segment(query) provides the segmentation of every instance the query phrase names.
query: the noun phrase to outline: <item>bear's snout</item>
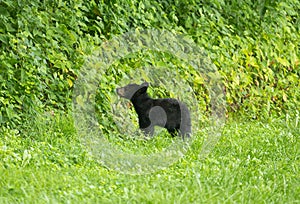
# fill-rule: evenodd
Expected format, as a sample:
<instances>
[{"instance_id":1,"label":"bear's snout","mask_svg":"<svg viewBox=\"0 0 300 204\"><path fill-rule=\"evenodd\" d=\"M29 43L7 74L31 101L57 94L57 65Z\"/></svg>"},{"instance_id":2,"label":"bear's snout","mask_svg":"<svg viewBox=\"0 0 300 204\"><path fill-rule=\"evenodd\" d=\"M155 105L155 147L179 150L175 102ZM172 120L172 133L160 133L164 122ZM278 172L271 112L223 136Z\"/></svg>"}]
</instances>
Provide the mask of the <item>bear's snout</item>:
<instances>
[{"instance_id":1,"label":"bear's snout","mask_svg":"<svg viewBox=\"0 0 300 204\"><path fill-rule=\"evenodd\" d=\"M116 91L118 95L124 97L125 92L124 88L117 88Z\"/></svg>"}]
</instances>

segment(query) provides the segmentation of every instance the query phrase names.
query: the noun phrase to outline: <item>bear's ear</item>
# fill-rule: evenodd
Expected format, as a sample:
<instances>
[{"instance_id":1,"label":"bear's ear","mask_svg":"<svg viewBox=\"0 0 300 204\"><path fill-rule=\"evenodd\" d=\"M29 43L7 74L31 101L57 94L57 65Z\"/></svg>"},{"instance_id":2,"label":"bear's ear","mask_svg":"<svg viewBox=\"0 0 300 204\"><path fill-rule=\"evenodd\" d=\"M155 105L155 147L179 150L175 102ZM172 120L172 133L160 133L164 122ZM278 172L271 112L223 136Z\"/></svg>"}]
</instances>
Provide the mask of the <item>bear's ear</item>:
<instances>
[{"instance_id":1,"label":"bear's ear","mask_svg":"<svg viewBox=\"0 0 300 204\"><path fill-rule=\"evenodd\" d=\"M143 87L149 87L149 83L147 82L142 83L140 86Z\"/></svg>"},{"instance_id":2,"label":"bear's ear","mask_svg":"<svg viewBox=\"0 0 300 204\"><path fill-rule=\"evenodd\" d=\"M147 82L145 82L141 84L139 89L138 92L140 94L145 93L146 92L149 85L149 83Z\"/></svg>"}]
</instances>

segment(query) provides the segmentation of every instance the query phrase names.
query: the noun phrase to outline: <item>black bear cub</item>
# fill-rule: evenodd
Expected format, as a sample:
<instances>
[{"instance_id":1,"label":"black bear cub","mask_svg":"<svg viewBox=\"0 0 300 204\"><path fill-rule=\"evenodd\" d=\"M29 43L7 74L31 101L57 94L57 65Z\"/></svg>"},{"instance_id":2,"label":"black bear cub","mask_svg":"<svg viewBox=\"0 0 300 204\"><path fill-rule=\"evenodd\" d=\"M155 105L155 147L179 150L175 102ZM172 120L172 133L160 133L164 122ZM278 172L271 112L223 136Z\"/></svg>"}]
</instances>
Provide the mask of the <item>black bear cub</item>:
<instances>
[{"instance_id":1,"label":"black bear cub","mask_svg":"<svg viewBox=\"0 0 300 204\"><path fill-rule=\"evenodd\" d=\"M136 84L130 84L124 87L118 88L116 90L118 95L131 101L138 116L140 129L147 135L153 136L154 130L154 126L158 126L166 128L171 135L174 136L178 134L184 138L186 137L190 137L191 133L191 124L190 113L186 105L181 102L177 100L172 98L158 99L151 99L147 93L147 89L149 85L146 81L140 85Z\"/></svg>"}]
</instances>

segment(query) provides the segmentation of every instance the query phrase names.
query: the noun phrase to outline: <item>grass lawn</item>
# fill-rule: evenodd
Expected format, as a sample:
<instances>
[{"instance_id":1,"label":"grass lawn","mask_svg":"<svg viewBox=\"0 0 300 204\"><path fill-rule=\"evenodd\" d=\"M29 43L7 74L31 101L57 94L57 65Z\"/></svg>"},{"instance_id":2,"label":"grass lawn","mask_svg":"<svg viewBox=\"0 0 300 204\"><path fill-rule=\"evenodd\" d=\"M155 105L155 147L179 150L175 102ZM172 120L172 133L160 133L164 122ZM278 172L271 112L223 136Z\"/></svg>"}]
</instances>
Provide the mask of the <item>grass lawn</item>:
<instances>
[{"instance_id":1,"label":"grass lawn","mask_svg":"<svg viewBox=\"0 0 300 204\"><path fill-rule=\"evenodd\" d=\"M240 120L227 121L221 138L214 148L206 158L198 157L201 150L201 139L195 141L185 156L165 170L161 170L151 174L129 175L107 169L100 165L86 150L75 133L71 117L63 117L47 118L34 125L28 126L28 132L3 131L0 142L0 203L300 203L300 128L297 120L284 120L272 118L267 122ZM146 146L151 149L151 144Z\"/></svg>"}]
</instances>

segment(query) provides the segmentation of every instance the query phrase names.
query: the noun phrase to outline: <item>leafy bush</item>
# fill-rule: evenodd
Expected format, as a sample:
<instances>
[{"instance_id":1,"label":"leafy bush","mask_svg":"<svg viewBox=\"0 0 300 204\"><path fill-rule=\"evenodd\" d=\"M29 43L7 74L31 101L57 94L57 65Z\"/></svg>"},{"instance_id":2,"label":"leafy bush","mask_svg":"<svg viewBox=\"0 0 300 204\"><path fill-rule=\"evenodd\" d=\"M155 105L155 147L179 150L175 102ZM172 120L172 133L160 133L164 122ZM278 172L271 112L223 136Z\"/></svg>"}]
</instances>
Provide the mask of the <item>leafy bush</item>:
<instances>
[{"instance_id":1,"label":"leafy bush","mask_svg":"<svg viewBox=\"0 0 300 204\"><path fill-rule=\"evenodd\" d=\"M3 20L1 31L1 78L1 93L0 97L1 111L0 123L18 125L22 122L21 118L27 114L31 115L38 111L56 108L61 110L65 110L70 100L71 90L76 73L83 61L82 52L82 45L80 45L80 37L82 34L80 20L82 17L78 7L75 3L67 3L48 1L41 2L37 1L3 1L0 3L3 10L7 11L0 15Z\"/></svg>"},{"instance_id":2,"label":"leafy bush","mask_svg":"<svg viewBox=\"0 0 300 204\"><path fill-rule=\"evenodd\" d=\"M287 112L291 114L298 110L300 98L299 88L299 57L300 25L299 21L300 5L299 1L295 0L276 1L268 0L254 2L249 0L241 1L174 0L168 1L160 0L154 1L144 0L104 1L94 0L88 1L78 0L66 1L25 1L3 0L0 4L0 102L0 124L7 126L17 126L23 123L27 117L33 117L36 112L58 110L67 111L70 107L73 84L84 61L85 56L92 52L93 48L113 36L138 28L142 29L151 28L171 30L191 36L198 45L205 48L222 75L227 94L228 112L235 112L252 117L266 116L270 114L283 114ZM119 65L116 69L124 69ZM200 89L195 85L195 90Z\"/></svg>"}]
</instances>

